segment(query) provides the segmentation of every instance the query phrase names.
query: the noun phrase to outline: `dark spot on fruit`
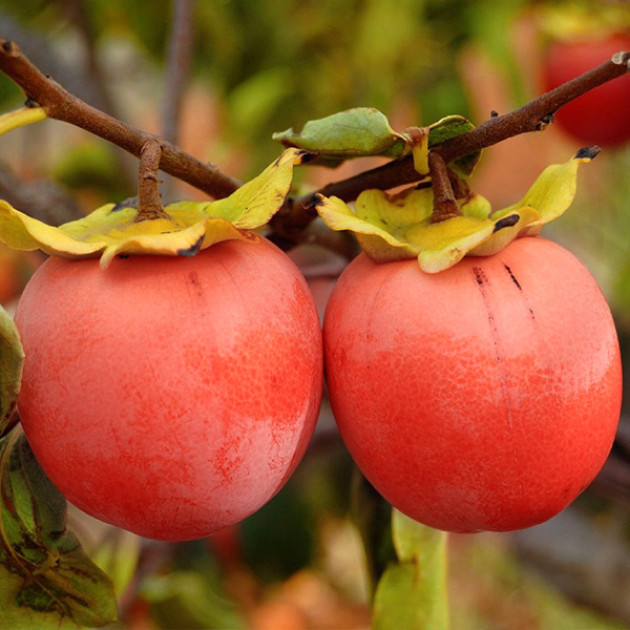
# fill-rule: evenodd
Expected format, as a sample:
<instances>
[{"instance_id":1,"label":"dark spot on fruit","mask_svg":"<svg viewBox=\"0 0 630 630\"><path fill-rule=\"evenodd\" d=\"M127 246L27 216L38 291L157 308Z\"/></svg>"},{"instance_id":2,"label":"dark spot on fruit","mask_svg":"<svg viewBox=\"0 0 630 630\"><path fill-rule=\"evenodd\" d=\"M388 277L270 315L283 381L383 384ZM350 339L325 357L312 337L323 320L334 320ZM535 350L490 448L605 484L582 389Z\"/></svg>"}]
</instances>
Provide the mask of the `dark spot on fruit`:
<instances>
[{"instance_id":1,"label":"dark spot on fruit","mask_svg":"<svg viewBox=\"0 0 630 630\"><path fill-rule=\"evenodd\" d=\"M118 258L121 259L127 259L131 256L128 254L127 254L121 253L123 254L118 254Z\"/></svg>"},{"instance_id":2,"label":"dark spot on fruit","mask_svg":"<svg viewBox=\"0 0 630 630\"><path fill-rule=\"evenodd\" d=\"M177 250L177 254L181 256L186 256L190 257L196 255L199 251L204 240L205 235L203 235L190 247Z\"/></svg>"},{"instance_id":3,"label":"dark spot on fruit","mask_svg":"<svg viewBox=\"0 0 630 630\"><path fill-rule=\"evenodd\" d=\"M477 267L473 267L473 269L472 270L476 281L479 286L482 287L487 280L487 278L485 274L481 268Z\"/></svg>"},{"instance_id":4,"label":"dark spot on fruit","mask_svg":"<svg viewBox=\"0 0 630 630\"><path fill-rule=\"evenodd\" d=\"M479 267L473 267L472 270L477 284L479 288L484 307L486 311L488 323L492 339L498 372L499 382L504 402L508 425L512 427L512 406L508 389L508 384L510 377L503 360L503 353L499 328L493 312L490 296L487 289L488 279L484 271Z\"/></svg>"},{"instance_id":5,"label":"dark spot on fruit","mask_svg":"<svg viewBox=\"0 0 630 630\"><path fill-rule=\"evenodd\" d=\"M7 40L3 42L2 47L5 52L10 53L12 52L13 46L13 42Z\"/></svg>"},{"instance_id":6,"label":"dark spot on fruit","mask_svg":"<svg viewBox=\"0 0 630 630\"><path fill-rule=\"evenodd\" d=\"M523 294L523 289L520 283L509 266L506 264L503 265L509 275L510 278L521 294ZM535 319L534 313L532 309L529 305L524 295L523 295L523 299L527 308L532 319Z\"/></svg>"},{"instance_id":7,"label":"dark spot on fruit","mask_svg":"<svg viewBox=\"0 0 630 630\"><path fill-rule=\"evenodd\" d=\"M509 266L504 264L504 267L507 271L512 281L521 292L522 292L522 288L520 284L513 273L510 267Z\"/></svg>"},{"instance_id":8,"label":"dark spot on fruit","mask_svg":"<svg viewBox=\"0 0 630 630\"><path fill-rule=\"evenodd\" d=\"M500 230L504 228L514 226L519 221L520 217L517 213L512 215L509 215L500 219L496 222L494 226L493 233L495 233Z\"/></svg>"},{"instance_id":9,"label":"dark spot on fruit","mask_svg":"<svg viewBox=\"0 0 630 630\"><path fill-rule=\"evenodd\" d=\"M193 292L200 298L203 294L203 290L199 280L199 277L196 271L191 271L188 275L188 281Z\"/></svg>"}]
</instances>

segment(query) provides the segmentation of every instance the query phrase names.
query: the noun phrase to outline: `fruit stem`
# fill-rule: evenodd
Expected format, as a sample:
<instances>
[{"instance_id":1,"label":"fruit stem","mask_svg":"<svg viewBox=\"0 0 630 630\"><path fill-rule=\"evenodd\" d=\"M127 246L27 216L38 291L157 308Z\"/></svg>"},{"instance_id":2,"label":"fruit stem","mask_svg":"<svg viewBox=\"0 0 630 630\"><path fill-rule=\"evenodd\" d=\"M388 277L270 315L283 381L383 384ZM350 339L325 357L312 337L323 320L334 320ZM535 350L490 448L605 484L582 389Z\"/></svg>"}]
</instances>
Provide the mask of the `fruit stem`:
<instances>
[{"instance_id":1,"label":"fruit stem","mask_svg":"<svg viewBox=\"0 0 630 630\"><path fill-rule=\"evenodd\" d=\"M451 181L446 163L440 153L433 151L429 151L428 157L429 169L431 177L434 197L434 204L431 222L436 223L461 215L461 213L457 205Z\"/></svg>"},{"instance_id":2,"label":"fruit stem","mask_svg":"<svg viewBox=\"0 0 630 630\"><path fill-rule=\"evenodd\" d=\"M135 220L135 222L165 218L170 218L163 208L159 188L159 184L161 181L158 176L158 172L162 150L162 146L160 142L157 138L153 138L146 141L142 147L140 153L140 159L138 185L138 211Z\"/></svg>"}]
</instances>

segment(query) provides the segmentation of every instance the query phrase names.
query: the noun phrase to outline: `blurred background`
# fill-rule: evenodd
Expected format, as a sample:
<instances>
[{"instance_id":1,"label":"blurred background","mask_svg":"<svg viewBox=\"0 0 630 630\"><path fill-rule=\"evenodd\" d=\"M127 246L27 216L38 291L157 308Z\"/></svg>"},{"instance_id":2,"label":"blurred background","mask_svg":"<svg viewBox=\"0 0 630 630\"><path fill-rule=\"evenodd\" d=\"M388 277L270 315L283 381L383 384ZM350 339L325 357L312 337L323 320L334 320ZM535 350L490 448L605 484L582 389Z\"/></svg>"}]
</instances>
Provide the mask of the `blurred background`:
<instances>
[{"instance_id":1,"label":"blurred background","mask_svg":"<svg viewBox=\"0 0 630 630\"><path fill-rule=\"evenodd\" d=\"M168 139L203 161L213 162L230 175L244 179L256 174L279 154L281 147L271 139L272 133L354 106L373 106L386 113L395 130L430 123L450 114L463 114L477 125L492 114L514 110L550 87L550 58L555 44L575 45L583 52L615 35L630 42L630 5L622 1L551 2L475 0L199 0L0 0L0 37L17 42L34 64L83 100L127 122ZM294 478L265 508L240 525L207 540L175 545L144 541L73 512L72 521L85 547L113 574L120 594L121 628L251 628L255 630L350 630L370 627L370 585L360 538L350 512L353 466L336 433L329 408L324 404L315 439ZM595 483L564 513L541 526L515 534L451 536L449 550L452 623L455 630L505 630L611 629L630 628L630 427L625 415L610 460ZM471 186L499 207L517 201L546 164L565 161L583 145L601 143L604 150L581 174L575 205L545 233L574 251L594 273L613 308L627 365L630 343L630 124L598 141L596 126L614 117L600 115L583 130L569 121L486 149ZM54 225L68 221L107 203L135 196L137 161L98 138L60 122L48 120L0 138L0 198ZM299 247L291 253L308 278L321 311L346 258L317 247ZM0 250L0 301L10 309L41 257ZM360 160L335 169L299 169L295 186L307 191L367 168ZM0 76L0 112L20 107L25 97L11 81ZM204 198L203 194L164 175L163 199ZM600 47L575 74L607 60L612 53ZM626 119L630 119L630 77L615 80L623 89Z\"/></svg>"}]
</instances>

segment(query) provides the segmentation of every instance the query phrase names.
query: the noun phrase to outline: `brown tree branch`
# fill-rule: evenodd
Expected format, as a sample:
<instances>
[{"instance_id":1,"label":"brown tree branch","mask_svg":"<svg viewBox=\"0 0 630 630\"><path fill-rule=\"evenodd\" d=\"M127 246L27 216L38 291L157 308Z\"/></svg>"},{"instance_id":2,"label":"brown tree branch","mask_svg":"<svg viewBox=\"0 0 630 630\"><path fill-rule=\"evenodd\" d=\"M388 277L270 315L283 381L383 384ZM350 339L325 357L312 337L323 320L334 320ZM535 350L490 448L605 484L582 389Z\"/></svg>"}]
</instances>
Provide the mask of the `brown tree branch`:
<instances>
[{"instance_id":1,"label":"brown tree branch","mask_svg":"<svg viewBox=\"0 0 630 630\"><path fill-rule=\"evenodd\" d=\"M457 158L498 143L511 137L525 133L544 130L553 120L553 114L564 105L585 93L601 85L630 72L630 50L620 54L566 83L540 96L518 109L500 116L493 116L467 134L452 139L442 144L438 150L447 163Z\"/></svg>"},{"instance_id":2,"label":"brown tree branch","mask_svg":"<svg viewBox=\"0 0 630 630\"><path fill-rule=\"evenodd\" d=\"M518 109L503 115L494 115L467 133L460 135L432 148L434 152L439 153L447 164L456 159L524 133L544 130L553 120L553 114L564 105L581 95L607 82L629 73L630 51L615 55L614 60L609 60L568 82L540 96ZM313 193L328 195L333 194L347 201L351 200L362 190L369 188L387 189L421 180L426 178L414 170L412 156L397 161L393 161L345 180L339 181ZM311 195L300 200L306 207L312 203Z\"/></svg>"},{"instance_id":3,"label":"brown tree branch","mask_svg":"<svg viewBox=\"0 0 630 630\"><path fill-rule=\"evenodd\" d=\"M144 143L155 136L116 119L89 105L71 94L49 77L40 72L22 53L18 45L6 40L0 40L0 70L21 87L27 97L27 101L43 107L49 117L72 124L113 143L139 158ZM190 184L216 198L225 197L238 188L240 182L224 174L214 165L201 162L170 143L164 141L160 164L160 169Z\"/></svg>"}]
</instances>

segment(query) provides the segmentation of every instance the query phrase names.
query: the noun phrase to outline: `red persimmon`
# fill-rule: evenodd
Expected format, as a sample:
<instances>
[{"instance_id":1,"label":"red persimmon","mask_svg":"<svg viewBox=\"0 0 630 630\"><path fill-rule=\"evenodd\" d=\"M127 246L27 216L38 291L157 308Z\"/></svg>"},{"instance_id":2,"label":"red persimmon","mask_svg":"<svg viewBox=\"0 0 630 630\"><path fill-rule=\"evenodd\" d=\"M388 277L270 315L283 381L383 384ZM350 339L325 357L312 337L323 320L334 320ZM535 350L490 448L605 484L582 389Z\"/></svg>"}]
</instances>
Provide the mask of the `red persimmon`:
<instances>
[{"instance_id":1,"label":"red persimmon","mask_svg":"<svg viewBox=\"0 0 630 630\"><path fill-rule=\"evenodd\" d=\"M624 76L604 84L578 97L561 108L554 117L560 127L579 142L586 145L617 146L627 143L630 139L630 77ZM585 40L557 41L551 44L543 63L543 76L545 89L550 90L607 61L615 52L630 51L630 34L614 34L602 39Z\"/></svg>"},{"instance_id":2,"label":"red persimmon","mask_svg":"<svg viewBox=\"0 0 630 630\"><path fill-rule=\"evenodd\" d=\"M321 397L323 364L321 334L318 316L304 278L285 254L260 236L222 242L192 257L134 256L114 259L105 271L96 259L68 260L52 257L44 263L29 282L20 301L16 317L26 356L18 405L26 437L45 472L70 501L97 518L153 539L180 540L204 537L255 512L283 486L300 461L314 429Z\"/></svg>"},{"instance_id":3,"label":"red persimmon","mask_svg":"<svg viewBox=\"0 0 630 630\"><path fill-rule=\"evenodd\" d=\"M620 414L621 394L621 361L615 328L607 303L591 274L570 252L544 238L520 238L492 257L468 257L452 268L437 274L422 273L415 260L375 263L363 253L345 269L333 291L325 314L324 335L327 381L332 408L346 446L364 475L391 504L412 518L433 527L451 531L512 530L535 525L557 514L585 489L602 466L611 448Z\"/></svg>"}]
</instances>

